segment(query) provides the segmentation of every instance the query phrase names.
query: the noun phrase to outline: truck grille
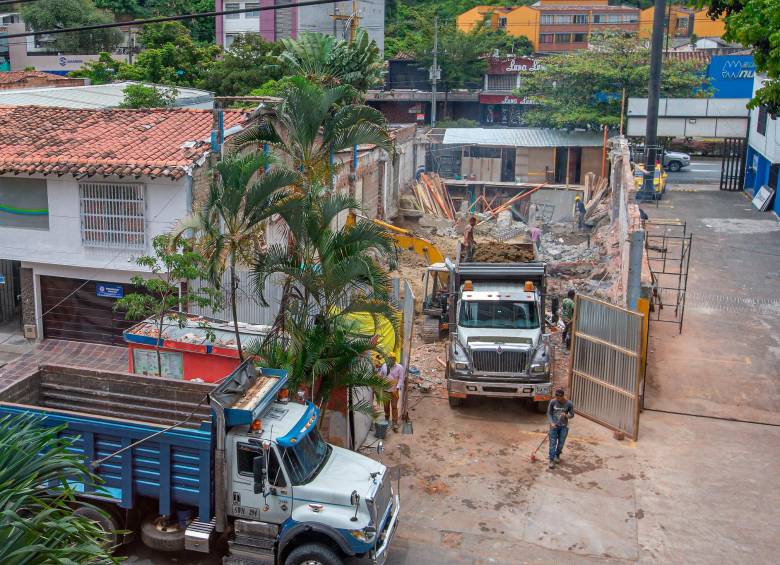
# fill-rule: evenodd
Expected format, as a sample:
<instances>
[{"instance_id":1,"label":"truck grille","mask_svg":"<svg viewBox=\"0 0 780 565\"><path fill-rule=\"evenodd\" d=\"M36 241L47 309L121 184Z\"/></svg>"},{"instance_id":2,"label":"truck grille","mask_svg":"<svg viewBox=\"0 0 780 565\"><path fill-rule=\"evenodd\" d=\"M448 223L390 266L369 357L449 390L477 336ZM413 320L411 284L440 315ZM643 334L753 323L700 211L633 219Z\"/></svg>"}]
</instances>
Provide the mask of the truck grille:
<instances>
[{"instance_id":1,"label":"truck grille","mask_svg":"<svg viewBox=\"0 0 780 565\"><path fill-rule=\"evenodd\" d=\"M494 373L523 373L527 371L528 359L528 352L522 351L504 351L500 353L494 351L472 351L472 357L475 371Z\"/></svg>"}]
</instances>

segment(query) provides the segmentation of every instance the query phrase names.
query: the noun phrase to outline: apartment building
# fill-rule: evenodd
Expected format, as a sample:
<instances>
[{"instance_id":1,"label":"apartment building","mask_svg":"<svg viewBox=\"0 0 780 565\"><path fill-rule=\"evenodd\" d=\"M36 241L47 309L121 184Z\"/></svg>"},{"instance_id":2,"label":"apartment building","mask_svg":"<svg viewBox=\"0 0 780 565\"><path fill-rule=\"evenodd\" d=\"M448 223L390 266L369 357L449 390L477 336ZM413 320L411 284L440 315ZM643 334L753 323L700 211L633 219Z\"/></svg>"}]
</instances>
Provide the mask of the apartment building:
<instances>
[{"instance_id":1,"label":"apartment building","mask_svg":"<svg viewBox=\"0 0 780 565\"><path fill-rule=\"evenodd\" d=\"M478 15L482 13L482 21L488 22L493 29L502 29L512 36L525 36L529 38L536 52L543 53L563 52L586 48L591 33L609 30L617 30L637 33L639 29L640 10L636 7L619 5L613 6L608 4L608 0L541 0L530 6L522 6L511 8L494 8L490 10L483 6L475 8L459 16L457 22L459 29L466 31L473 29Z\"/></svg>"},{"instance_id":2,"label":"apartment building","mask_svg":"<svg viewBox=\"0 0 780 565\"><path fill-rule=\"evenodd\" d=\"M216 0L216 9L220 11L258 8L258 10L216 17L216 38L219 45L229 48L235 38L239 35L249 33L259 34L268 41L291 37L295 38L302 32L317 32L348 39L354 9L357 15L359 27L365 29L371 39L375 40L382 53L384 48L384 21L385 13L383 0L365 0L345 1L313 6L297 6L290 0L255 0L250 2L240 1ZM291 7L272 10L260 9L287 5Z\"/></svg>"}]
</instances>

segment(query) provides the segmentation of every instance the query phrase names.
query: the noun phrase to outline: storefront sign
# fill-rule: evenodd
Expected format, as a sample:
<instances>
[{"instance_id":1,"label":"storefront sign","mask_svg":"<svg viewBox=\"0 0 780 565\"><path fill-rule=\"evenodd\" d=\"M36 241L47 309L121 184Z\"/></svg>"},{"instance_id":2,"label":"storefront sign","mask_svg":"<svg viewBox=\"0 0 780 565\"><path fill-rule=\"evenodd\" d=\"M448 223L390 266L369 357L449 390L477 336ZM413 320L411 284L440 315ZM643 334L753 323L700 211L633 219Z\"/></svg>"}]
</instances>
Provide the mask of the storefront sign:
<instances>
[{"instance_id":1,"label":"storefront sign","mask_svg":"<svg viewBox=\"0 0 780 565\"><path fill-rule=\"evenodd\" d=\"M480 94L479 97L479 102L482 104L500 104L504 105L527 104L533 104L534 102L528 98L520 98L508 95L502 95Z\"/></svg>"},{"instance_id":2,"label":"storefront sign","mask_svg":"<svg viewBox=\"0 0 780 565\"><path fill-rule=\"evenodd\" d=\"M124 295L123 286L116 284L101 283L97 283L96 288L96 294L98 297L117 298L122 298Z\"/></svg>"},{"instance_id":3,"label":"storefront sign","mask_svg":"<svg viewBox=\"0 0 780 565\"><path fill-rule=\"evenodd\" d=\"M515 74L522 71L535 71L541 68L537 60L525 57L517 57L509 59L490 59L490 74Z\"/></svg>"}]
</instances>

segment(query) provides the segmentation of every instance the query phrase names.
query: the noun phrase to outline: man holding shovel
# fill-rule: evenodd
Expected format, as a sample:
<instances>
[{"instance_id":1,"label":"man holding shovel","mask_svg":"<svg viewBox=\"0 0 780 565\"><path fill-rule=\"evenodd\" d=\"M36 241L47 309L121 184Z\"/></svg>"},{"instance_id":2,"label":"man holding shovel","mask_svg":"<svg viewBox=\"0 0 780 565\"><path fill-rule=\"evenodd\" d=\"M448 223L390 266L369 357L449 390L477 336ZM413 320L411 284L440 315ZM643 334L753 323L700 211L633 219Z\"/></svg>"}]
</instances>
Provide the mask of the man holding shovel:
<instances>
[{"instance_id":1,"label":"man holding shovel","mask_svg":"<svg viewBox=\"0 0 780 565\"><path fill-rule=\"evenodd\" d=\"M385 361L378 374L388 382L388 387L386 390L386 398L384 402L384 411L386 420L390 422L392 416L392 427L394 432L398 432L398 405L400 394L403 389L405 377L405 370L403 366L397 363L396 355L390 352Z\"/></svg>"},{"instance_id":2,"label":"man holding shovel","mask_svg":"<svg viewBox=\"0 0 780 565\"><path fill-rule=\"evenodd\" d=\"M565 392L561 387L555 391L554 399L550 401L548 406L547 415L550 426L548 437L549 437L549 463L548 468L553 469L556 463L560 462L560 456L568 434L568 420L574 417L573 402L565 398Z\"/></svg>"}]
</instances>

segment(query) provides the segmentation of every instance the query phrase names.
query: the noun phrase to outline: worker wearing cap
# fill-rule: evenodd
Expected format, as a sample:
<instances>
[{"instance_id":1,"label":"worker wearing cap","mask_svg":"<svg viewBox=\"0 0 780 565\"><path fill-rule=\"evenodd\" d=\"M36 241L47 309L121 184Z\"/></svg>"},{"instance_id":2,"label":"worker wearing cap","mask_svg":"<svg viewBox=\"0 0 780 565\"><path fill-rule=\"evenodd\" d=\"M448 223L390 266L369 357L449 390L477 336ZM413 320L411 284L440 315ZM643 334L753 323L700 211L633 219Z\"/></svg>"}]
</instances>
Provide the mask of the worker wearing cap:
<instances>
[{"instance_id":1,"label":"worker wearing cap","mask_svg":"<svg viewBox=\"0 0 780 565\"><path fill-rule=\"evenodd\" d=\"M469 220L464 232L464 236L463 243L465 250L466 257L470 260L473 256L475 244L474 231L476 223L476 219L473 215Z\"/></svg>"},{"instance_id":2,"label":"worker wearing cap","mask_svg":"<svg viewBox=\"0 0 780 565\"><path fill-rule=\"evenodd\" d=\"M568 433L568 421L574 417L573 402L566 399L564 389L560 388L555 391L555 396L548 405L547 416L549 424L549 468L553 469L556 463L560 463L560 458Z\"/></svg>"},{"instance_id":3,"label":"worker wearing cap","mask_svg":"<svg viewBox=\"0 0 780 565\"><path fill-rule=\"evenodd\" d=\"M575 206L578 222L579 231L584 229L584 222L586 210L580 195L575 196Z\"/></svg>"},{"instance_id":4,"label":"worker wearing cap","mask_svg":"<svg viewBox=\"0 0 780 565\"><path fill-rule=\"evenodd\" d=\"M384 407L385 419L392 422L393 431L398 433L398 403L400 394L403 389L405 377L405 371L403 366L397 363L397 359L395 353L390 353L387 357L385 362L380 369L379 375L386 380L388 384L384 401Z\"/></svg>"},{"instance_id":5,"label":"worker wearing cap","mask_svg":"<svg viewBox=\"0 0 780 565\"><path fill-rule=\"evenodd\" d=\"M564 330L562 336L562 342L568 350L571 346L571 333L575 307L575 301L576 293L574 289L570 289L567 293L567 297L563 299L561 307L561 318L564 324Z\"/></svg>"}]
</instances>

